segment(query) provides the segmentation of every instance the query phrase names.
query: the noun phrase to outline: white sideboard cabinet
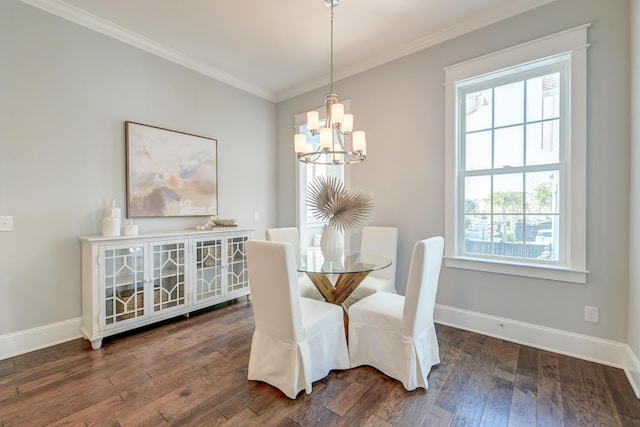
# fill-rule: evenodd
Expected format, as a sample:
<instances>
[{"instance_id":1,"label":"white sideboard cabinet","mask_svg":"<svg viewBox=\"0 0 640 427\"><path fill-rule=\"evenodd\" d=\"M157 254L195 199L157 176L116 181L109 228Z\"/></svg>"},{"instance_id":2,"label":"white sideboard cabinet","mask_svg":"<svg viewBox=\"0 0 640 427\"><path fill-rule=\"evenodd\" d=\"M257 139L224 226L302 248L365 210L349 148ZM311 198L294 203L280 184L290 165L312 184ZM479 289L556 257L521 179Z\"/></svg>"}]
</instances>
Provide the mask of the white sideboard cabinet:
<instances>
[{"instance_id":1,"label":"white sideboard cabinet","mask_svg":"<svg viewBox=\"0 0 640 427\"><path fill-rule=\"evenodd\" d=\"M92 348L99 349L105 337L243 296L249 296L249 287L245 253L245 242L252 238L253 229L224 227L218 229L203 231L184 231L142 234L135 236L81 236L82 276L82 333L91 342Z\"/></svg>"}]
</instances>

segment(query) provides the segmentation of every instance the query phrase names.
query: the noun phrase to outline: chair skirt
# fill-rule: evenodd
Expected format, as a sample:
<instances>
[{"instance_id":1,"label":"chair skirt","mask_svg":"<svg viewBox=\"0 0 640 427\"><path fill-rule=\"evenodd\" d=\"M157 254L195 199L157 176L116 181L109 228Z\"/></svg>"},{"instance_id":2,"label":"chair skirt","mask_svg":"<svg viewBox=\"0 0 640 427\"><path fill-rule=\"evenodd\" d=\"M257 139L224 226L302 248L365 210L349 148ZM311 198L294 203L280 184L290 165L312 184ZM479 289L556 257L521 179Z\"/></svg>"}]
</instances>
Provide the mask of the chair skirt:
<instances>
[{"instance_id":1,"label":"chair skirt","mask_svg":"<svg viewBox=\"0 0 640 427\"><path fill-rule=\"evenodd\" d=\"M300 305L304 327L304 338L298 342L288 342L259 330L253 333L248 370L248 379L265 382L279 389L289 398L295 399L301 390L305 390L308 395L312 390L312 383L327 376L332 369L349 369L349 360L341 308L324 302L300 297Z\"/></svg>"},{"instance_id":2,"label":"chair skirt","mask_svg":"<svg viewBox=\"0 0 640 427\"><path fill-rule=\"evenodd\" d=\"M432 366L440 363L438 343L434 323L430 322L429 327L411 336L404 332L402 320L404 303L404 296L379 292L363 299L349 307L349 352L351 367L368 365L401 382L406 390L413 390L419 387L427 389L428 385L427 377Z\"/></svg>"}]
</instances>

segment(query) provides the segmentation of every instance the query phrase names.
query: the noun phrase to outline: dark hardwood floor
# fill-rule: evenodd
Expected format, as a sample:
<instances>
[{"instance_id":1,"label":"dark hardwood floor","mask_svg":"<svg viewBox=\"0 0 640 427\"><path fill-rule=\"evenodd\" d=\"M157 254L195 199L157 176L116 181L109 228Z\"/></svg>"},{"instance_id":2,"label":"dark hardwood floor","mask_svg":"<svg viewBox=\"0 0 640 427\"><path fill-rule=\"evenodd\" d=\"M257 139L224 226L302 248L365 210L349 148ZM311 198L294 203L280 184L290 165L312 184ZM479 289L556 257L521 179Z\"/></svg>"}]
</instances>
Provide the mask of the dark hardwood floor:
<instances>
[{"instance_id":1,"label":"dark hardwood floor","mask_svg":"<svg viewBox=\"0 0 640 427\"><path fill-rule=\"evenodd\" d=\"M213 425L247 426L258 425L293 426L442 426L640 426L640 406L622 370L580 360L437 324L442 362L430 372L428 390L405 391L401 384L368 367L335 372L313 386L312 395L301 393L296 400L290 400L270 385L246 380L250 340L253 329L252 308L244 300L103 341L103 349L94 352L87 341L78 340L0 361L0 417L3 426L85 425L112 426L190 426Z\"/></svg>"}]
</instances>

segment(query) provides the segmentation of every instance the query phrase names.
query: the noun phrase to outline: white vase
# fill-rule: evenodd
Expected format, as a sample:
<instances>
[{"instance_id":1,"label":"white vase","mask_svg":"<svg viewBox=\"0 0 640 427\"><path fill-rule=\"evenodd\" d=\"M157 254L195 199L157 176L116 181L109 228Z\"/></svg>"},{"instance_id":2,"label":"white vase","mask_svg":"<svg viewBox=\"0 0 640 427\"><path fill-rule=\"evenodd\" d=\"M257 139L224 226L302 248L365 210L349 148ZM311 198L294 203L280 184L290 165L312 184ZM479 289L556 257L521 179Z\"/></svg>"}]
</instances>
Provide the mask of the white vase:
<instances>
[{"instance_id":1,"label":"white vase","mask_svg":"<svg viewBox=\"0 0 640 427\"><path fill-rule=\"evenodd\" d=\"M340 231L330 223L328 224L322 235L320 242L320 246L323 256L326 261L335 261L340 260L344 252L344 233Z\"/></svg>"}]
</instances>

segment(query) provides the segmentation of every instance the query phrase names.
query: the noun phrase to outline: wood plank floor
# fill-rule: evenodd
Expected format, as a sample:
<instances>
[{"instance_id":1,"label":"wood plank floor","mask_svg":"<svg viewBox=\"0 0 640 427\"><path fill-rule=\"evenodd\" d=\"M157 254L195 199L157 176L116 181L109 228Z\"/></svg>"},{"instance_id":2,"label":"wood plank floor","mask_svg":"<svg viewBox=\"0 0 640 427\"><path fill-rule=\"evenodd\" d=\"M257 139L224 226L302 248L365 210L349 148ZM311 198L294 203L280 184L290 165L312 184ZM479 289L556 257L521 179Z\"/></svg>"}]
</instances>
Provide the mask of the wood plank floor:
<instances>
[{"instance_id":1,"label":"wood plank floor","mask_svg":"<svg viewBox=\"0 0 640 427\"><path fill-rule=\"evenodd\" d=\"M313 385L312 395L300 394L296 400L290 400L277 390L265 384L246 380L253 321L252 306L244 300L106 340L101 350L93 351L86 340L78 340L0 361L0 419L3 426L85 425L90 426L188 426L215 425L246 426L259 425L294 426L640 426L640 406L622 370L584 361L441 325L437 327L442 362L430 372L428 390L405 391L401 384L368 367L335 372Z\"/></svg>"}]
</instances>

